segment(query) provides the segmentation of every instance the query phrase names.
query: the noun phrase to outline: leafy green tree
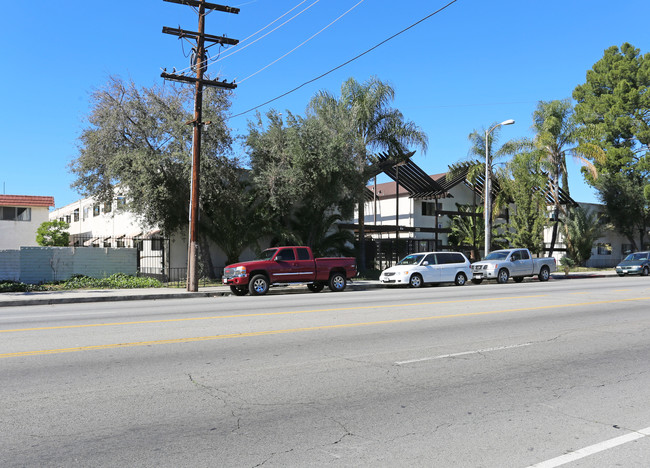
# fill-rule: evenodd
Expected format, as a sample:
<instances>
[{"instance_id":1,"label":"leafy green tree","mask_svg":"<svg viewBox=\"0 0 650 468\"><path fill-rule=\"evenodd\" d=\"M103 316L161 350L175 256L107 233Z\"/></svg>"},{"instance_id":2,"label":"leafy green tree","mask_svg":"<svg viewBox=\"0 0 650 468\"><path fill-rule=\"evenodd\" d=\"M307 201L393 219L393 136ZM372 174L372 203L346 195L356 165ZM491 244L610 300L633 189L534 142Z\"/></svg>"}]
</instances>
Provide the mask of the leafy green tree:
<instances>
[{"instance_id":1,"label":"leafy green tree","mask_svg":"<svg viewBox=\"0 0 650 468\"><path fill-rule=\"evenodd\" d=\"M635 251L644 249L644 240L647 227L650 223L650 211L648 207L650 202L644 196L645 179L639 175L619 173L605 173L600 175L596 182L596 186L599 192L598 196L605 205L606 214L613 226L633 244Z\"/></svg>"},{"instance_id":2,"label":"leafy green tree","mask_svg":"<svg viewBox=\"0 0 650 468\"><path fill-rule=\"evenodd\" d=\"M36 241L39 246L63 246L61 247L69 246L69 232L66 231L69 229L69 224L63 221L57 220L43 222L37 229Z\"/></svg>"},{"instance_id":3,"label":"leafy green tree","mask_svg":"<svg viewBox=\"0 0 650 468\"><path fill-rule=\"evenodd\" d=\"M83 130L79 139L79 156L70 164L71 172L77 177L72 186L86 196L91 196L101 201L110 201L116 192L128 195L127 209L135 213L145 224L159 226L167 236L183 230L188 223L191 171L192 126L186 123L193 119L193 90L188 87L158 86L138 88L132 81L126 82L112 76L106 85L93 92L87 127ZM214 241L224 245L223 236L240 236L239 231L207 229L206 223L220 222L225 226L232 221L232 202L246 204L245 197L230 196L226 200L225 195L234 193L239 187L232 177L221 177L225 173L229 174L238 171L240 164L235 158L228 158L232 141L225 119L230 106L228 91L209 88L204 91L203 104L203 120L212 122L202 133L200 218L199 223L200 242L204 247L203 260L209 263L210 256L207 250L207 235L212 232ZM246 210L235 210L237 214Z\"/></svg>"},{"instance_id":4,"label":"leafy green tree","mask_svg":"<svg viewBox=\"0 0 650 468\"><path fill-rule=\"evenodd\" d=\"M354 245L354 235L351 231L339 228L338 223L344 219L337 213L320 213L308 206L301 206L294 214L289 223L291 237L284 239L288 243L310 246L315 256L354 256L354 249L349 246Z\"/></svg>"},{"instance_id":5,"label":"leafy green tree","mask_svg":"<svg viewBox=\"0 0 650 468\"><path fill-rule=\"evenodd\" d=\"M531 146L539 152L542 159L543 167L549 172L554 206L554 220L549 255L552 255L555 247L560 219L560 213L565 214L560 197L560 187L569 195L569 190L567 164L567 154L582 162L583 166L594 177L596 173L595 168L585 155L594 153L588 151L589 146L579 144L582 133L582 129L575 120L572 105L568 99L562 100L540 101L533 115L533 128L535 135Z\"/></svg>"},{"instance_id":6,"label":"leafy green tree","mask_svg":"<svg viewBox=\"0 0 650 468\"><path fill-rule=\"evenodd\" d=\"M523 152L514 156L507 166L505 176L501 176L503 192L514 205L514 209L510 214L505 236L512 247L528 248L532 252L538 254L543 250L543 232L547 217L546 202L543 190L547 182L547 177L541 170L541 161L538 152Z\"/></svg>"},{"instance_id":7,"label":"leafy green tree","mask_svg":"<svg viewBox=\"0 0 650 468\"><path fill-rule=\"evenodd\" d=\"M357 192L359 224L359 266L362 271L366 269L365 238L365 202L363 192L365 186L369 180L380 172L377 162L371 156L371 152L384 151L397 155L406 155L412 145L426 152L428 140L425 133L411 121L406 120L400 111L390 106L395 96L395 91L391 86L375 77L361 84L352 77L342 84L339 98L327 91L321 91L310 101L308 110L322 119L331 128L341 132L349 138L352 148L350 155L355 164L357 172L364 182Z\"/></svg>"},{"instance_id":8,"label":"leafy green tree","mask_svg":"<svg viewBox=\"0 0 650 468\"><path fill-rule=\"evenodd\" d=\"M564 225L564 240L566 247L566 258L571 259L567 263L570 268L571 262L575 262L577 265L584 266L591 256L593 245L596 240L602 236L602 226L600 222L600 216L596 213L578 206L569 209L566 221Z\"/></svg>"},{"instance_id":9,"label":"leafy green tree","mask_svg":"<svg viewBox=\"0 0 650 468\"><path fill-rule=\"evenodd\" d=\"M650 54L641 55L640 50L625 42L620 49L615 46L606 49L603 56L587 73L585 83L576 87L572 95L577 102L575 109L577 120L591 129L593 133L584 140L602 148L601 155L591 158L598 171L598 179L586 173L585 179L600 192L600 198L606 205L606 211L617 230L626 236L636 248L642 248L645 242L646 228L650 214L648 201L644 196L645 187L650 184L650 96L647 89L650 85Z\"/></svg>"},{"instance_id":10,"label":"leafy green tree","mask_svg":"<svg viewBox=\"0 0 650 468\"><path fill-rule=\"evenodd\" d=\"M457 211L467 215L454 215L451 219L450 227L451 231L448 236L448 244L453 247L471 247L470 260L475 261L479 259L479 250L477 246L483 244L484 238L483 207L456 203ZM480 214L482 216L473 216L472 213Z\"/></svg>"},{"instance_id":11,"label":"leafy green tree","mask_svg":"<svg viewBox=\"0 0 650 468\"><path fill-rule=\"evenodd\" d=\"M267 113L266 126L259 115L256 124L249 124L249 134L247 140L252 171L252 179L260 199L264 200L265 212L270 223L273 243L296 243L308 245L318 251L319 247L331 233L330 229L338 232L334 225L341 217L332 215L339 212L345 218L351 217L359 188L364 187L351 155L351 142L345 135L334 131L317 116L300 117L288 112L284 120L275 110Z\"/></svg>"},{"instance_id":12,"label":"leafy green tree","mask_svg":"<svg viewBox=\"0 0 650 468\"><path fill-rule=\"evenodd\" d=\"M203 209L201 226L206 234L226 255L226 265L238 262L241 254L246 248L251 247L255 250L260 250L260 240L270 234L271 221L259 194L250 182L250 175L240 169L235 168L230 165L224 165L219 168L219 173L206 179L206 189L202 196Z\"/></svg>"}]
</instances>

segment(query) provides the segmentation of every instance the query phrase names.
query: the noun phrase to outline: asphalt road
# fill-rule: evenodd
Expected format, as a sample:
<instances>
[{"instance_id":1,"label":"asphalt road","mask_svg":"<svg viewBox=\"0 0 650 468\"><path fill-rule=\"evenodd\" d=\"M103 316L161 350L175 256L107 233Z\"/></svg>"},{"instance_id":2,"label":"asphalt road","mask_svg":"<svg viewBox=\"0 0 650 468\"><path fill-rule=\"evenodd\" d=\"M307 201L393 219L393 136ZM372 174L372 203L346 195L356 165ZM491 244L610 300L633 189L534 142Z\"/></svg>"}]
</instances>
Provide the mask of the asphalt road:
<instances>
[{"instance_id":1,"label":"asphalt road","mask_svg":"<svg viewBox=\"0 0 650 468\"><path fill-rule=\"evenodd\" d=\"M204 467L340 466L516 467L543 466L601 467L606 466L647 467L650 453L650 278L611 278L438 288L280 294L261 296L0 308L0 467L180 466Z\"/></svg>"}]
</instances>

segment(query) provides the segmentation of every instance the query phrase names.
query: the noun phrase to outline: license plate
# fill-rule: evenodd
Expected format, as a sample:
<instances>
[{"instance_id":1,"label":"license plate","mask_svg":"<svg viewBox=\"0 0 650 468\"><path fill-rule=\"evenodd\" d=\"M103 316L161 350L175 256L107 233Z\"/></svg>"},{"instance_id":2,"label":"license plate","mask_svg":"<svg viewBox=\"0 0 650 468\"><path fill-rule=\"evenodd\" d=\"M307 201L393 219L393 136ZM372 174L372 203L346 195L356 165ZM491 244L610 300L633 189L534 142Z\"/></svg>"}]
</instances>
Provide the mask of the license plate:
<instances>
[{"instance_id":1,"label":"license plate","mask_svg":"<svg viewBox=\"0 0 650 468\"><path fill-rule=\"evenodd\" d=\"M482 273L478 273L477 275L476 272L473 276L475 277L473 278L482 279L483 275Z\"/></svg>"}]
</instances>

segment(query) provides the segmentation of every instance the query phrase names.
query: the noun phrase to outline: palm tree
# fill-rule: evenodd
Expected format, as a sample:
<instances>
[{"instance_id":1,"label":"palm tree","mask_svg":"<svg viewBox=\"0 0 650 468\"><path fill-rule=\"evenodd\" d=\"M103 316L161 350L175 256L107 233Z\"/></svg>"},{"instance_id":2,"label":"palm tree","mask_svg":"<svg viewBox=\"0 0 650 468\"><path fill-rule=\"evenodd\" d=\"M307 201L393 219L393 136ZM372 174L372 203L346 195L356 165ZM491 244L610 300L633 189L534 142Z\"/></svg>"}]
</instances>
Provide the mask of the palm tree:
<instances>
[{"instance_id":1,"label":"palm tree","mask_svg":"<svg viewBox=\"0 0 650 468\"><path fill-rule=\"evenodd\" d=\"M467 180L472 184L476 184L479 179L485 175L485 159L486 151L485 128L478 131L476 130L469 134L470 148L468 154L470 160L463 164L458 165L450 170L447 175L447 179L452 179L458 175L458 171L467 170ZM520 142L511 140L498 147L500 128L496 123L488 127L493 129L488 140L488 150L490 155L489 168L489 172L492 182L493 192L495 187L500 187L502 177L504 177L504 172L495 170L496 166L505 163L505 159L510 155L515 154L521 147ZM500 191L494 199L490 196L490 204L492 208L490 211L492 218L495 218L499 210L493 208L504 208L506 205L506 198ZM479 238L484 240L484 234ZM480 159L472 159L477 156Z\"/></svg>"},{"instance_id":2,"label":"palm tree","mask_svg":"<svg viewBox=\"0 0 650 468\"><path fill-rule=\"evenodd\" d=\"M457 247L464 247L471 246L470 260L475 261L479 259L479 254L477 246L483 242L484 236L482 217L472 216L475 214L483 214L483 206L467 205L456 203L458 213L465 213L466 215L457 215L452 217L450 227L451 231L448 236L448 242L450 246Z\"/></svg>"},{"instance_id":3,"label":"palm tree","mask_svg":"<svg viewBox=\"0 0 650 468\"><path fill-rule=\"evenodd\" d=\"M533 129L536 134L532 143L534 148L540 152L545 166L551 176L551 185L554 207L554 221L549 255L553 254L557 236L560 212L566 214L560 202L560 187L569 195L568 178L566 156L571 155L582 163L591 173L593 177L597 177L594 165L584 157L588 151L588 147L578 145L582 130L578 125L574 117L573 107L568 99L549 101L540 101L533 115Z\"/></svg>"},{"instance_id":4,"label":"palm tree","mask_svg":"<svg viewBox=\"0 0 650 468\"><path fill-rule=\"evenodd\" d=\"M595 241L602 236L603 227L600 221L600 216L595 212L586 210L578 205L568 211L567 221L564 226L565 241L566 247L566 256L579 265L584 265L591 256L591 252Z\"/></svg>"},{"instance_id":5,"label":"palm tree","mask_svg":"<svg viewBox=\"0 0 650 468\"><path fill-rule=\"evenodd\" d=\"M365 186L371 178L378 173L377 162L371 157L370 152L377 151L387 151L392 154L403 155L407 153L410 146L415 146L426 152L428 140L426 134L411 121L406 121L399 110L389 107L395 96L395 90L388 84L383 82L374 76L362 84L358 82L352 77L342 84L340 98L326 91L320 91L310 101L308 109L324 120L330 126L348 134L351 140L357 169L362 176L364 186L359 188L358 214L359 218L359 266L362 271L366 268L365 241L365 221L364 198Z\"/></svg>"}]
</instances>

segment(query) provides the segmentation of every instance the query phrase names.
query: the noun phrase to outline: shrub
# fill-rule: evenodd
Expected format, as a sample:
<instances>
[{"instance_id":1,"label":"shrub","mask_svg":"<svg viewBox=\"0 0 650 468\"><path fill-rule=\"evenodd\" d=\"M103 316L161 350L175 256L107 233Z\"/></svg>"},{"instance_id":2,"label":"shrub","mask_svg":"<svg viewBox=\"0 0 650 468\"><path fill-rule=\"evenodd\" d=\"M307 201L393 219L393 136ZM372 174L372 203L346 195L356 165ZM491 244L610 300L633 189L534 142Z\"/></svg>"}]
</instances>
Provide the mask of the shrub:
<instances>
[{"instance_id":1,"label":"shrub","mask_svg":"<svg viewBox=\"0 0 650 468\"><path fill-rule=\"evenodd\" d=\"M81 275L75 275L66 281L59 283L58 288L67 290L72 289L87 289L91 288L106 289L120 289L143 288L153 288L162 287L162 283L158 279L147 277L139 277L128 275L121 273L117 273L105 278L99 279Z\"/></svg>"},{"instance_id":2,"label":"shrub","mask_svg":"<svg viewBox=\"0 0 650 468\"><path fill-rule=\"evenodd\" d=\"M42 291L46 289L42 286L38 285L26 284L21 282L11 281L0 281L0 293L11 292L21 292Z\"/></svg>"}]
</instances>

